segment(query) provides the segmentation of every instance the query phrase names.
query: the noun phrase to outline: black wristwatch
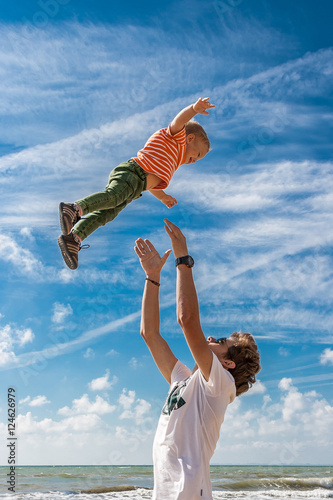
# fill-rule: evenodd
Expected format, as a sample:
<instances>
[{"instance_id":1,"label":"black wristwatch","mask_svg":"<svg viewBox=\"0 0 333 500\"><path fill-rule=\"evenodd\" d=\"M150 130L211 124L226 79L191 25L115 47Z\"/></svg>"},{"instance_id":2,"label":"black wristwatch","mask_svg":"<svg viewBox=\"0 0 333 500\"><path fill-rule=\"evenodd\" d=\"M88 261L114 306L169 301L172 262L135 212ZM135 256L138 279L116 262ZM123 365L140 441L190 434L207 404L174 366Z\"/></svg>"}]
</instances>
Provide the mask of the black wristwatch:
<instances>
[{"instance_id":1,"label":"black wristwatch","mask_svg":"<svg viewBox=\"0 0 333 500\"><path fill-rule=\"evenodd\" d=\"M175 263L176 267L181 264L185 264L187 267L192 268L194 265L194 259L189 255L185 255L187 256L180 257L175 259Z\"/></svg>"}]
</instances>

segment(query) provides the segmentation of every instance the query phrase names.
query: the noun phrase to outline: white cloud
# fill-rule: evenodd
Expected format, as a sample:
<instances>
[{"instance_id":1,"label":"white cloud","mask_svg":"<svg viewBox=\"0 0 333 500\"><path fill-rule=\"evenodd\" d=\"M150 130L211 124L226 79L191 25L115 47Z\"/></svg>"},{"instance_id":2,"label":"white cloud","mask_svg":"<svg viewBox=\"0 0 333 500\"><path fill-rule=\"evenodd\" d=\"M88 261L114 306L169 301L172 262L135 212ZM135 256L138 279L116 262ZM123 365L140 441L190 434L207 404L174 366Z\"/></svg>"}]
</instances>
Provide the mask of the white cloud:
<instances>
[{"instance_id":1,"label":"white cloud","mask_svg":"<svg viewBox=\"0 0 333 500\"><path fill-rule=\"evenodd\" d=\"M34 257L30 251L25 249L21 247L15 242L13 238L4 234L0 234L0 259L13 265L14 268L19 272L30 275L31 274L36 274L43 267L40 261Z\"/></svg>"},{"instance_id":2,"label":"white cloud","mask_svg":"<svg viewBox=\"0 0 333 500\"><path fill-rule=\"evenodd\" d=\"M51 347L47 347L39 351L21 354L22 355L15 356L15 366L20 367L24 367L33 364L37 361L50 359L82 347L85 344L93 339L107 334L113 331L116 331L125 325L131 323L141 316L141 309L136 312L129 314L119 319L110 322L102 326L85 332L74 340L57 344ZM6 358L5 355L2 359L2 369L7 369L12 367L11 363L12 359L11 357ZM113 377L112 384L116 383L118 377ZM1 361L0 363L0 369L1 367ZM105 377L102 377L105 381Z\"/></svg>"},{"instance_id":3,"label":"white cloud","mask_svg":"<svg viewBox=\"0 0 333 500\"><path fill-rule=\"evenodd\" d=\"M126 410L130 409L135 400L135 395L136 397L135 391L131 390L127 391L127 390L128 389L123 389L122 393L119 397L118 401L123 407Z\"/></svg>"},{"instance_id":4,"label":"white cloud","mask_svg":"<svg viewBox=\"0 0 333 500\"><path fill-rule=\"evenodd\" d=\"M138 368L142 366L142 364L137 358L133 357L132 357L129 362L129 366L133 369L136 370Z\"/></svg>"},{"instance_id":5,"label":"white cloud","mask_svg":"<svg viewBox=\"0 0 333 500\"><path fill-rule=\"evenodd\" d=\"M22 347L28 343L32 342L35 336L30 328L26 329L19 329L14 326L8 324L1 328L0 329L0 366L13 365L17 363L18 359L14 351L15 346Z\"/></svg>"},{"instance_id":6,"label":"white cloud","mask_svg":"<svg viewBox=\"0 0 333 500\"><path fill-rule=\"evenodd\" d=\"M28 395L26 398L19 400L19 404L24 404L29 403L29 402L31 399L30 395L29 397Z\"/></svg>"},{"instance_id":7,"label":"white cloud","mask_svg":"<svg viewBox=\"0 0 333 500\"><path fill-rule=\"evenodd\" d=\"M151 410L151 404L145 400L140 398L137 399L135 391L131 390L123 389L122 393L119 397L118 402L123 406L124 410L121 414L119 418L121 419L134 419L137 425L140 425L144 420L147 425L152 421L150 416Z\"/></svg>"},{"instance_id":8,"label":"white cloud","mask_svg":"<svg viewBox=\"0 0 333 500\"><path fill-rule=\"evenodd\" d=\"M307 463L309 455L313 458L314 464L329 463L332 446L331 430L333 423L333 406L316 390L302 392L289 378L280 379L279 387L284 391L277 399L266 393L262 393L262 405L251 403L250 410L246 406L249 400L242 397L238 398L228 407L225 419L221 429L221 437L214 455L214 463L238 464L241 456L243 463L256 463L263 462L268 464L293 465ZM154 406L144 399L137 396L135 391L124 389L118 398L118 402L123 410L118 413L116 405L111 405L103 398L96 396L91 402L87 394L73 400L71 408L66 406L58 410L58 415L62 418L58 421L52 418L44 418L39 420L30 413L18 416L21 447L25 457L48 445L48 456L57 456L60 464L65 450L69 453L71 463L92 463L92 456L96 462L108 464L121 463L148 463L160 408L156 412ZM117 418L121 419L122 425L118 423ZM114 452L111 456L110 449Z\"/></svg>"},{"instance_id":9,"label":"white cloud","mask_svg":"<svg viewBox=\"0 0 333 500\"><path fill-rule=\"evenodd\" d=\"M28 227L24 227L20 230L20 234L25 237L31 241L34 241L34 237L33 236L30 228Z\"/></svg>"},{"instance_id":10,"label":"white cloud","mask_svg":"<svg viewBox=\"0 0 333 500\"><path fill-rule=\"evenodd\" d=\"M224 423L221 429L221 438L213 461L231 464L239 462L239 456L247 463L261 463L283 465L292 465L302 463L308 463L309 455L316 464L329 463L333 443L330 430L333 424L333 407L323 396L316 391L308 391L303 394L290 378L284 378L279 381L279 386L283 391L281 397L276 401L268 394L264 394L262 406L254 407L249 410L243 407L245 399L239 398L228 407Z\"/></svg>"},{"instance_id":11,"label":"white cloud","mask_svg":"<svg viewBox=\"0 0 333 500\"><path fill-rule=\"evenodd\" d=\"M288 349L284 348L285 347L280 347L278 351L280 356L287 357L288 357L290 353L289 353Z\"/></svg>"},{"instance_id":12,"label":"white cloud","mask_svg":"<svg viewBox=\"0 0 333 500\"><path fill-rule=\"evenodd\" d=\"M158 97L149 111L136 101L134 96L128 97L132 89L128 79L129 93L123 90L118 94L127 100L122 104L119 99L111 98L112 90L123 82L123 77L110 85L104 85L105 72L99 68L110 65L109 61L96 63L95 59L104 58L93 42L90 50L95 51L90 68L98 65L99 83L104 91L99 89L98 104L104 111L106 99L100 95L107 92L109 99L120 108L124 105L130 116L132 111L128 105L132 102L136 115L111 123L106 123L108 119L89 121L98 125L77 133L69 130L65 140L63 128L54 143L43 141L43 145L36 145L14 154L5 156L0 160L0 168L10 174L19 167L23 181L25 176L29 178L30 193L26 196L21 195L19 208L16 200L11 200L2 222L6 223L10 214L10 224L22 225L23 220L30 221L30 225L48 225L54 221L53 205L67 192L59 193L58 183L52 181L62 175L67 176L68 196L73 194L70 180L81 190L86 189L87 184L92 190L99 187L97 179L107 167L107 158L111 148L114 161L122 160L123 142L125 136L128 147L136 150L140 141L144 143L148 133L169 120L171 114L195 96L189 96L160 105ZM276 94L285 82L284 77L289 75L288 89L298 96L300 92L318 92L320 85L325 86L330 76L322 70L328 67L332 49L311 54L246 79L241 79L213 89L217 102L217 107L212 116L211 127L217 143L220 134L224 137L236 138L240 136L239 124L244 122L244 131L257 126L271 130L274 134L281 133L281 129L290 132L290 127L300 127L304 121L304 113L283 104L283 93L279 99ZM288 176L284 180L282 175L277 179L267 164L266 173L263 168L260 175L229 175L226 183L226 175L210 175L210 180L194 175L190 188L186 180L188 174L184 171L173 185L173 190L183 193L183 199L191 203L198 198L205 210L228 210L242 212L276 205L284 187L286 194L299 192L302 178L293 185ZM52 72L45 75L45 62L50 56L43 51L54 42L45 35L46 39L41 51L40 39L29 42L38 44L38 53L42 58L42 77L48 79L56 66L62 74L63 65L52 65ZM295 70L308 73L309 64L317 66L318 75L307 74L307 85L303 87L302 78L293 78ZM227 119L222 114L232 101L238 111L237 120ZM50 90L52 112L63 107L58 105L59 93ZM44 198L39 184L47 177L52 188ZM70 48L64 53L71 59L76 51L81 52L70 40ZM114 80L116 71L123 72L123 64L112 63ZM53 32L53 36L60 36L59 46L69 44L69 39L61 39L64 34ZM44 170L42 178L32 179L31 172ZM85 36L94 36L96 30L84 28ZM38 200L31 209L31 194L38 195ZM162 71L155 71L155 81L160 83ZM159 64L162 70L166 62L161 53ZM68 75L61 74L60 81L66 85ZM63 57L58 51L52 51L52 58ZM82 28L71 26L70 30L76 32ZM328 198L326 193L318 192L318 196ZM239 163L246 165L248 160L242 158ZM16 44L20 37L17 32L14 37ZM112 36L107 30L102 35L107 37ZM34 87L35 99L40 93ZM136 125L138 118L142 126L138 129ZM196 189L202 180L202 191ZM42 90L51 87L46 82ZM81 36L74 43L80 45ZM25 61L31 72L30 62ZM139 64L146 64L143 58ZM81 86L86 83L81 78ZM83 170L87 174L81 178ZM195 197L191 194L195 188ZM173 66L172 71L178 73ZM79 101L75 95L75 103ZM38 104L34 102L32 109ZM94 168L92 176L91 164ZM31 45L30 50L35 53ZM167 72L163 78L167 79ZM91 95L89 76L89 90Z\"/></svg>"},{"instance_id":13,"label":"white cloud","mask_svg":"<svg viewBox=\"0 0 333 500\"><path fill-rule=\"evenodd\" d=\"M116 376L113 376L112 381L109 381L110 374L109 370L107 370L104 376L92 380L88 385L90 390L95 391L102 390L106 390L110 388L117 383L118 379Z\"/></svg>"},{"instance_id":14,"label":"white cloud","mask_svg":"<svg viewBox=\"0 0 333 500\"><path fill-rule=\"evenodd\" d=\"M11 329L10 325L6 325L6 326L0 329L0 364L6 365L5 364L11 361L15 361L16 360L16 356L12 350L12 348L14 341L11 334Z\"/></svg>"},{"instance_id":15,"label":"white cloud","mask_svg":"<svg viewBox=\"0 0 333 500\"><path fill-rule=\"evenodd\" d=\"M284 404L282 411L282 416L284 421L290 421L294 415L299 413L304 407L304 402L303 395L295 388L290 386L289 391L287 395L283 396Z\"/></svg>"},{"instance_id":16,"label":"white cloud","mask_svg":"<svg viewBox=\"0 0 333 500\"><path fill-rule=\"evenodd\" d=\"M273 207L281 207L285 202L287 196L303 194L304 198L300 200L294 210L299 212L306 207L315 207L319 213L330 208L316 201L318 196L328 195L332 188L333 182L331 177L332 163L328 162L319 163L312 161L293 162L289 161L280 161L273 163L256 165L251 167L251 172L244 171L228 173L210 174L209 178L198 172L193 174L192 183L187 182L186 172L180 172L177 181L173 187L174 193L189 203L199 204L206 213L220 211L234 212L238 213ZM265 226L259 234L259 238L264 231L267 238L267 229ZM275 232L280 227L275 226Z\"/></svg>"},{"instance_id":17,"label":"white cloud","mask_svg":"<svg viewBox=\"0 0 333 500\"><path fill-rule=\"evenodd\" d=\"M47 400L46 396L39 395L34 398L29 402L29 406L33 406L31 407L37 406L41 406L50 403L50 402L51 401Z\"/></svg>"},{"instance_id":18,"label":"white cloud","mask_svg":"<svg viewBox=\"0 0 333 500\"><path fill-rule=\"evenodd\" d=\"M265 385L259 380L256 380L255 384L245 393L244 393L243 397L252 396L252 395L261 394L265 393L267 389Z\"/></svg>"},{"instance_id":19,"label":"white cloud","mask_svg":"<svg viewBox=\"0 0 333 500\"><path fill-rule=\"evenodd\" d=\"M69 283L75 279L85 283L115 283L125 282L125 278L124 273L117 271L107 271L99 270L93 267L84 270L78 275L66 268L59 269L53 266L45 265L39 254L35 251L34 253L18 244L12 236L0 233L0 258L5 264L9 263L8 271L14 274L22 275L36 282ZM21 226L22 220L25 216L32 222L32 218L28 213L31 203L27 201L27 207L21 207L21 211L18 214L18 225ZM14 221L8 217L4 224L12 225ZM47 226L48 223L44 213L42 223ZM54 218L54 213L50 212L50 220ZM40 227L40 221L36 221L36 225ZM61 309L59 309L59 319L61 316ZM65 308L71 306L59 305ZM64 262L59 260L62 266ZM53 316L57 319L58 315ZM39 247L38 251L42 251Z\"/></svg>"},{"instance_id":20,"label":"white cloud","mask_svg":"<svg viewBox=\"0 0 333 500\"><path fill-rule=\"evenodd\" d=\"M53 304L53 311L52 322L59 324L64 322L67 318L67 317L72 315L73 311L71 305L69 304L65 305L57 302Z\"/></svg>"},{"instance_id":21,"label":"white cloud","mask_svg":"<svg viewBox=\"0 0 333 500\"><path fill-rule=\"evenodd\" d=\"M150 415L151 408L151 404L147 401L143 399L138 399L137 402L135 409L135 417L137 422L140 423L144 421L147 421L147 416Z\"/></svg>"},{"instance_id":22,"label":"white cloud","mask_svg":"<svg viewBox=\"0 0 333 500\"><path fill-rule=\"evenodd\" d=\"M91 359L95 357L95 353L93 349L91 348L87 348L87 349L83 355L83 357L87 359Z\"/></svg>"},{"instance_id":23,"label":"white cloud","mask_svg":"<svg viewBox=\"0 0 333 500\"><path fill-rule=\"evenodd\" d=\"M19 404L27 404L32 407L37 407L42 406L46 404L49 404L50 402L51 401L47 400L47 397L43 395L39 395L31 399L31 397L29 396L19 401Z\"/></svg>"},{"instance_id":24,"label":"white cloud","mask_svg":"<svg viewBox=\"0 0 333 500\"><path fill-rule=\"evenodd\" d=\"M290 378L286 378L286 377L282 379L281 380L278 385L279 388L284 391L288 391L292 386L292 379Z\"/></svg>"},{"instance_id":25,"label":"white cloud","mask_svg":"<svg viewBox=\"0 0 333 500\"><path fill-rule=\"evenodd\" d=\"M73 400L72 409L66 406L58 410L58 414L66 416L69 416L81 414L89 414L94 413L98 415L103 415L109 413L111 413L115 410L116 406L110 404L105 400L101 397L97 395L94 402L90 402L88 395L84 394L81 398Z\"/></svg>"},{"instance_id":26,"label":"white cloud","mask_svg":"<svg viewBox=\"0 0 333 500\"><path fill-rule=\"evenodd\" d=\"M60 434L64 432L88 432L96 428L100 422L100 417L94 413L82 415L72 416L59 421L55 421L49 418L45 418L39 421L29 412L25 415L19 415L17 418L17 423L20 429L20 435L22 436L28 434L36 434L40 433L44 436L50 434Z\"/></svg>"},{"instance_id":27,"label":"white cloud","mask_svg":"<svg viewBox=\"0 0 333 500\"><path fill-rule=\"evenodd\" d=\"M106 353L106 356L113 356L111 357L118 356L119 354L119 352L115 351L117 350L112 349Z\"/></svg>"},{"instance_id":28,"label":"white cloud","mask_svg":"<svg viewBox=\"0 0 333 500\"><path fill-rule=\"evenodd\" d=\"M28 329L22 330L16 330L16 334L18 339L18 342L20 346L24 346L24 345L33 341L35 337L35 336L31 329L29 327Z\"/></svg>"},{"instance_id":29,"label":"white cloud","mask_svg":"<svg viewBox=\"0 0 333 500\"><path fill-rule=\"evenodd\" d=\"M333 350L330 349L330 348L326 348L320 356L320 363L324 365L327 364L333 364Z\"/></svg>"}]
</instances>

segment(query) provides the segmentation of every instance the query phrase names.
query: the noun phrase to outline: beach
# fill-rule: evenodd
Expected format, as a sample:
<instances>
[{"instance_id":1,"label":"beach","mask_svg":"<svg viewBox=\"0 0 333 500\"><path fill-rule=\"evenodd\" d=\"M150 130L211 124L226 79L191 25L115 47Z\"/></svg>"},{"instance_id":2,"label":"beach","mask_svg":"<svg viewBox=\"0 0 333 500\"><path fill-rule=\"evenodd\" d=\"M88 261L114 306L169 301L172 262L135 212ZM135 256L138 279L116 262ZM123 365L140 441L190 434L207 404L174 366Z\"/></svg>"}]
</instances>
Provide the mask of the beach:
<instances>
[{"instance_id":1,"label":"beach","mask_svg":"<svg viewBox=\"0 0 333 500\"><path fill-rule=\"evenodd\" d=\"M153 480L153 466L124 466L24 466L16 467L15 482L15 492L9 491L6 485L8 471L8 467L0 467L1 484L0 499L31 500L81 500L114 499L150 500L152 496ZM272 499L280 500L290 498L294 500L303 499L333 498L333 467L327 466L230 466L212 465L211 470L211 476L214 500L251 499L261 500Z\"/></svg>"}]
</instances>

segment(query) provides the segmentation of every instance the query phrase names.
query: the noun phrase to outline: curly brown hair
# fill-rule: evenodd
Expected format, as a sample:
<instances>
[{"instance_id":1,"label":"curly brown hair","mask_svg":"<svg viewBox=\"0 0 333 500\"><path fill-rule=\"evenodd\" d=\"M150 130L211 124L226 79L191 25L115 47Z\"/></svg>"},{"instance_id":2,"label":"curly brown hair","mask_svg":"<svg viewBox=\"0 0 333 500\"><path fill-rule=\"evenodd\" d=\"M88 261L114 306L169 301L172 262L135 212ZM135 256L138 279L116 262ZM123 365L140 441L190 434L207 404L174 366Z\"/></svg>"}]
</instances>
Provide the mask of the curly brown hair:
<instances>
[{"instance_id":1,"label":"curly brown hair","mask_svg":"<svg viewBox=\"0 0 333 500\"><path fill-rule=\"evenodd\" d=\"M206 133L202 126L196 121L195 120L191 120L185 124L185 129L186 135L191 134L193 134L203 142L207 147L208 151L210 150L210 142Z\"/></svg>"},{"instance_id":2,"label":"curly brown hair","mask_svg":"<svg viewBox=\"0 0 333 500\"><path fill-rule=\"evenodd\" d=\"M255 375L261 370L260 361L260 357L257 345L253 337L250 333L246 333L234 332L230 337L230 339L234 340L234 344L228 349L229 356L235 363L235 368L228 370L235 379L236 389L236 397L248 391L256 381Z\"/></svg>"}]
</instances>

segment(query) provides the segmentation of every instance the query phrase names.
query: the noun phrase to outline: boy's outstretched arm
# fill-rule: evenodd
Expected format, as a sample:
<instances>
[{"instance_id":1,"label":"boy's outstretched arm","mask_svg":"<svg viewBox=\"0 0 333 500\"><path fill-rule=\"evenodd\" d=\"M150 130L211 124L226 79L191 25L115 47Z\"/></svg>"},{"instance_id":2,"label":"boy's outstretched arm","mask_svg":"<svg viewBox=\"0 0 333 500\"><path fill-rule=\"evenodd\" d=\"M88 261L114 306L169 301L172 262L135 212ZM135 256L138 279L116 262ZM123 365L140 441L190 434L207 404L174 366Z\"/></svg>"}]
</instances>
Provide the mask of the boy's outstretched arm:
<instances>
[{"instance_id":1,"label":"boy's outstretched arm","mask_svg":"<svg viewBox=\"0 0 333 500\"><path fill-rule=\"evenodd\" d=\"M204 98L199 98L195 103L188 106L179 112L169 125L169 129L172 135L174 135L181 131L186 123L190 120L197 114L202 114L207 115L209 114L207 110L215 107L215 105L209 103L209 97Z\"/></svg>"},{"instance_id":2,"label":"boy's outstretched arm","mask_svg":"<svg viewBox=\"0 0 333 500\"><path fill-rule=\"evenodd\" d=\"M208 345L200 324L199 305L191 268L187 267L184 263L177 266L177 318L194 359L205 379L209 380L213 357L212 353ZM171 240L175 258L182 257L188 255L188 251L185 237L179 228L165 218L165 228Z\"/></svg>"},{"instance_id":3,"label":"boy's outstretched arm","mask_svg":"<svg viewBox=\"0 0 333 500\"><path fill-rule=\"evenodd\" d=\"M162 190L153 190L155 189L149 190L149 192L158 199L169 208L172 208L176 203L177 205L177 200L173 197L172 196L167 194Z\"/></svg>"},{"instance_id":4,"label":"boy's outstretched arm","mask_svg":"<svg viewBox=\"0 0 333 500\"><path fill-rule=\"evenodd\" d=\"M159 295L159 286L155 283L160 283L160 273L162 268L171 252L171 250L166 251L162 259L150 241L139 238L136 242L135 251L139 258L142 267L146 274L147 280L146 280L142 303L141 330L141 334L149 349L159 370L170 385L172 371L177 361L169 346L160 334Z\"/></svg>"}]
</instances>

